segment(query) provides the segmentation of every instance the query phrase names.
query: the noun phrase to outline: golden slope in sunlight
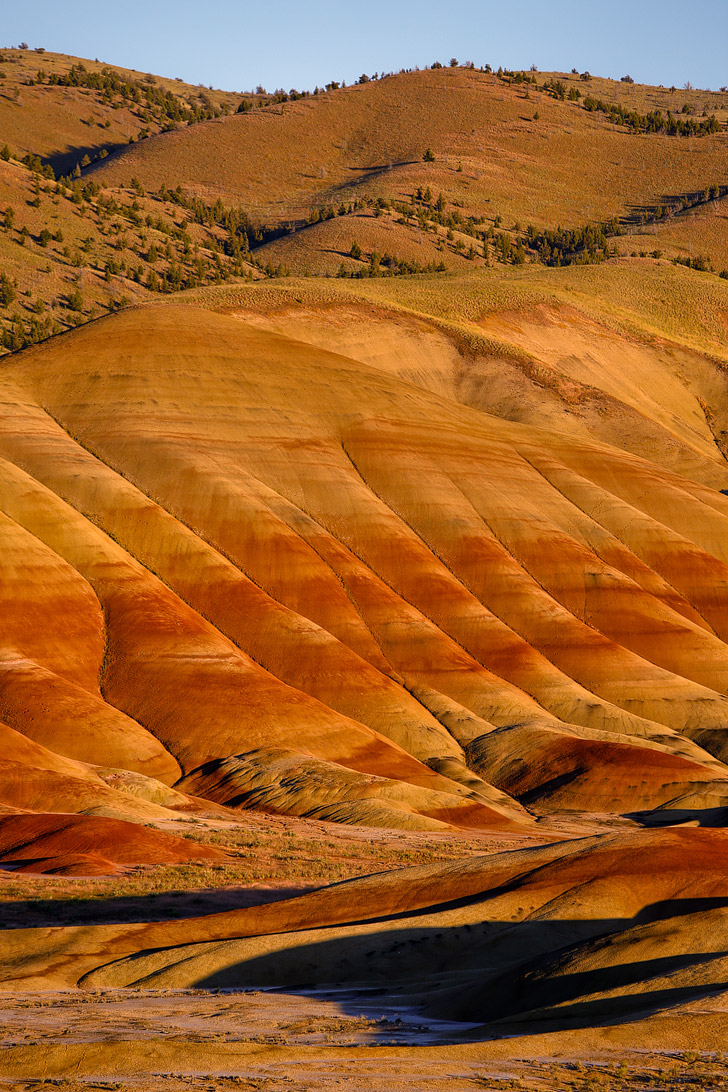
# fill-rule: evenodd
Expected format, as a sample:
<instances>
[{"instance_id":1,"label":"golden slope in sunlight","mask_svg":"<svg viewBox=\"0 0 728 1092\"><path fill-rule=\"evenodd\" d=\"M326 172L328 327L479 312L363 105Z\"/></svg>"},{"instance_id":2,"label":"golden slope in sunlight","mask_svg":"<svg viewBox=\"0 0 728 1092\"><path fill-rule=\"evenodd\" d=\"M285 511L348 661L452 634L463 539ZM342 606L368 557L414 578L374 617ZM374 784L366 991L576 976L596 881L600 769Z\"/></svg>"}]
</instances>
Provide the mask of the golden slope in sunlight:
<instances>
[{"instance_id":1,"label":"golden slope in sunlight","mask_svg":"<svg viewBox=\"0 0 728 1092\"><path fill-rule=\"evenodd\" d=\"M527 822L517 801L620 813L663 807L687 794L724 793L728 667L721 623L728 502L720 493L623 451L471 410L375 367L195 306L134 309L20 355L4 368L0 496L10 545L18 542L6 587L19 607L17 633L8 632L0 682L5 723L69 758L97 764L118 720L120 750L102 761L174 782L182 770L195 792L221 802L252 797L261 806L307 815L355 792L338 817L364 818L372 790L346 770L380 777L408 813L459 825ZM210 763L255 753L253 764L236 763L236 790L220 795ZM323 763L281 791L272 771L300 770L299 752ZM254 771L270 747L284 749L258 784ZM39 585L64 602L61 610L28 599ZM39 565L51 566L52 577L29 579ZM655 534L671 551L655 553ZM393 336L412 336L406 322Z\"/></svg>"}]
</instances>

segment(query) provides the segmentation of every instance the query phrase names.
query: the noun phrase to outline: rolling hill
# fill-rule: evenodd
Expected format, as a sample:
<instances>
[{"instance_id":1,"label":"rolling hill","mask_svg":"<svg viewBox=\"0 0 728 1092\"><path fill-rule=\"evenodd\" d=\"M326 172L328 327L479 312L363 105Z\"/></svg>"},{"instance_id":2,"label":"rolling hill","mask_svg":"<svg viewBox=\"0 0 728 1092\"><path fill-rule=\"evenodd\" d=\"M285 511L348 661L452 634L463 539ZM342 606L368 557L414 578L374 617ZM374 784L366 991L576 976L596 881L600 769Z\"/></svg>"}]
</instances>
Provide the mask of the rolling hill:
<instances>
[{"instance_id":1,"label":"rolling hill","mask_svg":"<svg viewBox=\"0 0 728 1092\"><path fill-rule=\"evenodd\" d=\"M59 55L5 52L0 110L6 140L0 162L0 257L4 270L0 307L5 349L16 349L135 300L236 279L295 273L355 277L469 270L520 263L566 264L618 255L636 260L679 260L715 273L728 272L728 236L725 226L727 93L660 90L571 74L495 73L463 67L406 72L328 91L231 96ZM80 116L85 99L93 114Z\"/></svg>"},{"instance_id":2,"label":"rolling hill","mask_svg":"<svg viewBox=\"0 0 728 1092\"><path fill-rule=\"evenodd\" d=\"M428 1014L462 1022L481 1039L475 1058L508 1057L533 1045L548 1051L571 1050L579 1039L582 1049L645 1047L646 1041L676 1051L697 1042L710 1053L723 1046L725 978L724 944L726 837L723 831L669 831L612 835L369 876L286 901L177 922L12 931L0 951L4 977L18 988L29 982L47 989L66 989L78 983L85 989L230 990L262 986L283 991L336 985L338 992L386 989L397 998L400 1011L415 1000ZM64 1075L68 1066L93 1075L98 1045L72 1041L45 1048L47 1072ZM134 1042L133 1036L116 1072L138 1072L160 1063L161 1040ZM248 1054L251 1044L209 1042L205 1030L178 1038L204 1044L219 1066ZM21 1042L8 1052L18 1074L25 1074L40 1048ZM701 880L694 883L694 856L703 861ZM426 1052L432 1062L442 1059L442 1045ZM356 1049L347 1056L367 1063Z\"/></svg>"},{"instance_id":3,"label":"rolling hill","mask_svg":"<svg viewBox=\"0 0 728 1092\"><path fill-rule=\"evenodd\" d=\"M538 87L466 68L438 69L394 75L310 98L184 128L131 146L94 169L98 181L118 185L135 176L151 191L178 183L205 198L244 206L262 219L282 222L302 216L314 208L366 196L410 199L412 189L420 184L457 201L466 214L501 216L504 222L569 227L622 214L628 209L658 202L666 195L697 191L714 182L724 183L726 137L720 126L712 136L673 137L660 133L637 133L613 123L603 114L584 109L583 101L562 101L544 88L557 74L540 75ZM559 76L567 84L599 99L622 101L620 84L585 85L578 77ZM728 120L728 93L705 96L717 118ZM676 96L664 91L660 103L665 112L676 105ZM435 160L422 162L428 147Z\"/></svg>"},{"instance_id":4,"label":"rolling hill","mask_svg":"<svg viewBox=\"0 0 728 1092\"><path fill-rule=\"evenodd\" d=\"M245 96L134 71L95 60L66 56L41 49L29 50L3 48L0 52L1 105L3 120L3 141L21 156L28 154L39 157L59 174L69 174L84 160L103 159L113 151L176 124L194 123L205 118L235 111Z\"/></svg>"}]
</instances>

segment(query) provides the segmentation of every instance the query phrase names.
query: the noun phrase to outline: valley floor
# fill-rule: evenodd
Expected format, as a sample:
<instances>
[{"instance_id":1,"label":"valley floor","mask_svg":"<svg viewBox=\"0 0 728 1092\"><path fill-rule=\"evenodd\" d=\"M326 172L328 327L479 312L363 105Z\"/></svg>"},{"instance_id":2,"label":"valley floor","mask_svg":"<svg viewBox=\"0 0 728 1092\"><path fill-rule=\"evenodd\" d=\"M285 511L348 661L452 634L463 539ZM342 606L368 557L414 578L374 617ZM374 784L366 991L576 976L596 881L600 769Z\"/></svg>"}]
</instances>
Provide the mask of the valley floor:
<instances>
[{"instance_id":1,"label":"valley floor","mask_svg":"<svg viewBox=\"0 0 728 1092\"><path fill-rule=\"evenodd\" d=\"M211 1092L218 1089L293 1092L297 1090L375 1089L379 1092L466 1092L479 1088L553 1092L557 1090L620 1092L647 1092L658 1088L720 1090L728 1088L728 1060L713 1049L691 1051L683 1045L698 1022L708 1028L726 1013L724 998L701 1004L699 1013L689 1006L641 1025L628 1024L594 1030L518 1036L473 1042L468 1026L421 1019L412 1010L369 993L309 996L262 991L147 990L141 991L99 990L91 994L50 992L0 997L0 1091L27 1092L53 1087L68 1092L127 1089L133 1092Z\"/></svg>"},{"instance_id":2,"label":"valley floor","mask_svg":"<svg viewBox=\"0 0 728 1092\"><path fill-rule=\"evenodd\" d=\"M448 1010L431 1011L430 1000L448 981L434 970L424 991L420 974L406 975L393 987L371 976L370 951L357 957L370 979L322 988L209 987L121 989L81 979L81 988L0 991L0 1092L32 1092L53 1087L68 1092L129 1089L133 1092L216 1092L221 1089L284 1092L374 1089L378 1092L464 1092L475 1088L623 1092L722 1090L728 1088L728 992L717 973L708 987L653 993L650 981L630 1004L589 1014L589 1000L555 1010L525 1013L487 1024L444 1018ZM230 820L196 820L194 833L198 842L245 840L250 884L234 884L213 865L200 868L202 887L177 891L172 868L160 864L112 878L117 890L107 890L111 878L3 873L2 921L6 946L17 955L32 936L30 950L52 945L52 926L63 936L80 927L90 933L113 924L188 919L195 929L195 915L227 912L279 902L282 909L323 884L334 895L337 876L375 872L376 858L407 878L416 860L420 871L480 860L494 864L516 850L539 854L602 839L682 838L674 828L649 836L632 823L603 816L553 816L530 838L494 833L472 836L366 829L248 813L236 832ZM288 846L289 883L275 871L279 840ZM438 933L421 957L427 968L438 949ZM387 948L370 933L371 947ZM195 944L190 944L186 962L194 960ZM503 988L491 975L491 990ZM490 914L483 903L477 919ZM681 918L670 919L684 932Z\"/></svg>"}]
</instances>

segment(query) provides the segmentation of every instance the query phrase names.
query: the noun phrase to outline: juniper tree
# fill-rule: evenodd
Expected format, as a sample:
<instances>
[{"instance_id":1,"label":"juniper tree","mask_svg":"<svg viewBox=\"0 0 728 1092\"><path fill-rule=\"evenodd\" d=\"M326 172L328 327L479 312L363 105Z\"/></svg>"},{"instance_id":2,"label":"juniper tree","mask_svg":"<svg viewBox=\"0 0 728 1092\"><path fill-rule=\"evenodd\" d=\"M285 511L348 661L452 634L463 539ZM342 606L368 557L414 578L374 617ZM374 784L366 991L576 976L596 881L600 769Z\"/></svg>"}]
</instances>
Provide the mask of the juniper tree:
<instances>
[{"instance_id":1,"label":"juniper tree","mask_svg":"<svg viewBox=\"0 0 728 1092\"><path fill-rule=\"evenodd\" d=\"M7 307L16 299L17 294L11 280L5 273L0 273L0 306Z\"/></svg>"}]
</instances>

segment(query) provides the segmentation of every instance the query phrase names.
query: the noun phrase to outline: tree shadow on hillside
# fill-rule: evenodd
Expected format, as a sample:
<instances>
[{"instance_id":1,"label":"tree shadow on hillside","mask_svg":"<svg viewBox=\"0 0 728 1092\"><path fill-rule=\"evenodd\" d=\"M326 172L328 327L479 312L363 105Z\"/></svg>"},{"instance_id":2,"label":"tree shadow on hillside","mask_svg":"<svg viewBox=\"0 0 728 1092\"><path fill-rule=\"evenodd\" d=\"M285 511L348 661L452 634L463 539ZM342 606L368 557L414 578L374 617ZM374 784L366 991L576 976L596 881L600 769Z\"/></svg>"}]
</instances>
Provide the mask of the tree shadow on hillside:
<instances>
[{"instance_id":1,"label":"tree shadow on hillside","mask_svg":"<svg viewBox=\"0 0 728 1092\"><path fill-rule=\"evenodd\" d=\"M622 223L628 227L655 225L675 217L693 214L702 207L720 201L728 197L728 185L722 184L716 186L717 191L712 196L709 189L686 191L679 193L662 194L658 202L650 204L635 204L628 206L626 214L622 218ZM661 208L665 214L660 217L656 216Z\"/></svg>"},{"instance_id":2,"label":"tree shadow on hillside","mask_svg":"<svg viewBox=\"0 0 728 1092\"><path fill-rule=\"evenodd\" d=\"M127 148L128 142L105 143L101 142L95 145L77 146L61 151L59 150L43 157L43 162L51 166L56 176L70 175L86 156L92 161L88 166L96 166ZM102 159L97 159L102 150L108 154Z\"/></svg>"},{"instance_id":3,"label":"tree shadow on hillside","mask_svg":"<svg viewBox=\"0 0 728 1092\"><path fill-rule=\"evenodd\" d=\"M367 176L385 173L397 167L404 166L411 166L418 162L417 160L400 160L396 161L391 161L384 164L374 165L364 165L360 166L354 165L349 165L346 169L353 172L357 172Z\"/></svg>"}]
</instances>

